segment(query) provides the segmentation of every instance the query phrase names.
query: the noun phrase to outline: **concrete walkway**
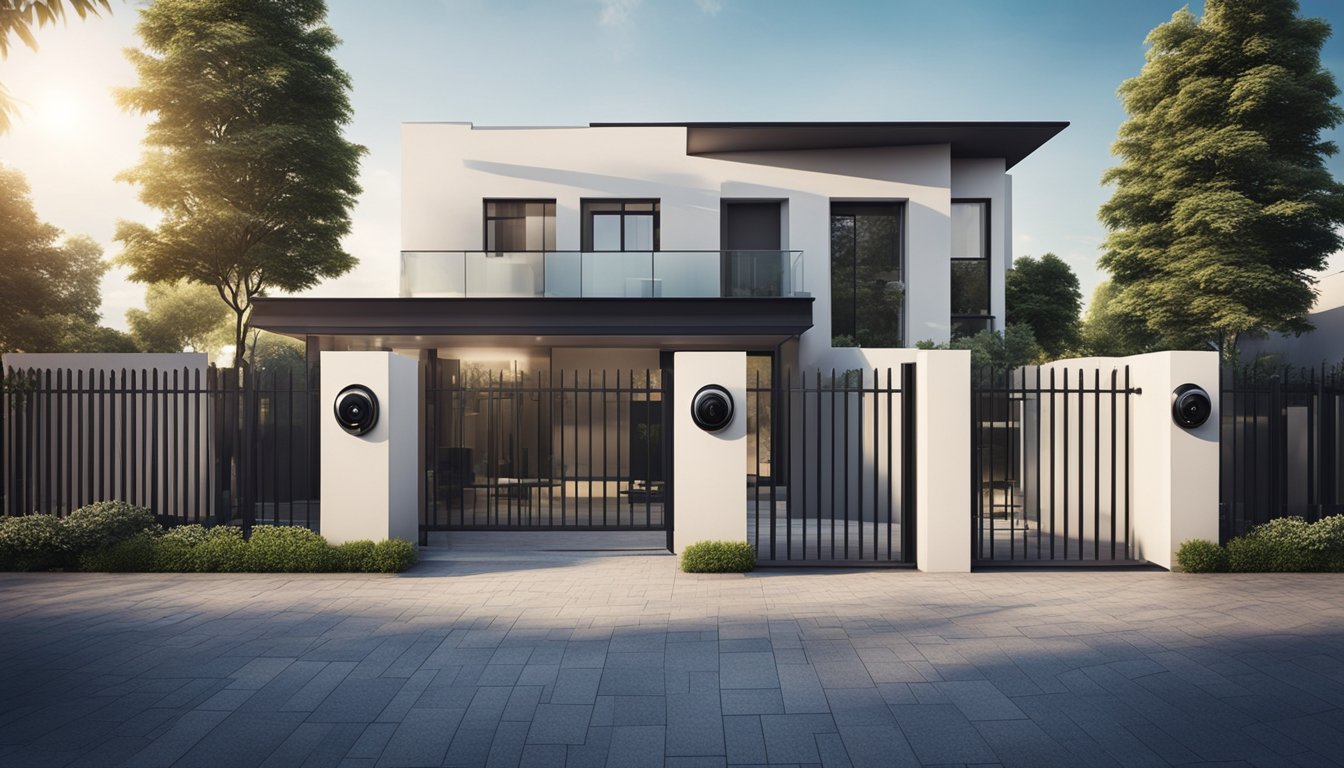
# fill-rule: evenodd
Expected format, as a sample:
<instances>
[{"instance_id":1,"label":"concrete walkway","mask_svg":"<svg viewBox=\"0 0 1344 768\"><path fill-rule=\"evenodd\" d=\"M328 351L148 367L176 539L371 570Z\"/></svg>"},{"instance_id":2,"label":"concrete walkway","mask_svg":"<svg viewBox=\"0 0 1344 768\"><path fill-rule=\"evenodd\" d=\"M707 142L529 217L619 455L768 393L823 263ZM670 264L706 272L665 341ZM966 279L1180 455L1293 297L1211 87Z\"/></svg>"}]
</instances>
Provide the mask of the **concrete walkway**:
<instances>
[{"instance_id":1,"label":"concrete walkway","mask_svg":"<svg viewBox=\"0 0 1344 768\"><path fill-rule=\"evenodd\" d=\"M1344 762L1344 575L1191 576L1130 572L997 572L944 576L908 572L766 571L744 577L680 575L671 556L545 555L454 558L441 555L400 576L0 574L0 766L522 766L927 765L1084 766L1192 765L1323 766Z\"/></svg>"}]
</instances>

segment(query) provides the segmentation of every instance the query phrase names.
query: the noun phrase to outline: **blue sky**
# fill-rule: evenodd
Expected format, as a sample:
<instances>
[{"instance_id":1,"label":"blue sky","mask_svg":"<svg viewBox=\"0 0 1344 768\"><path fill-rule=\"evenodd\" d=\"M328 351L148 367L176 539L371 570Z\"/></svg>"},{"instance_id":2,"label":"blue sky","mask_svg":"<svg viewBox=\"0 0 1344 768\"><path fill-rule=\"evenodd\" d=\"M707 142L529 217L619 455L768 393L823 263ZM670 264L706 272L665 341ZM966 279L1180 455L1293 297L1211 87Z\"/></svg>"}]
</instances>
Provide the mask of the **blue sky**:
<instances>
[{"instance_id":1,"label":"blue sky","mask_svg":"<svg viewBox=\"0 0 1344 768\"><path fill-rule=\"evenodd\" d=\"M1053 0L910 2L801 2L753 0L458 0L439 2L329 0L329 22L343 41L336 59L352 75L355 118L348 136L371 149L361 171L364 189L347 247L362 261L357 271L314 290L317 295L392 295L396 292L399 242L399 127L401 121L469 121L481 125L565 125L604 121L1067 120L1072 126L1014 169L1014 254L1055 252L1078 271L1086 297L1100 277L1094 266L1105 233L1095 214L1108 195L1098 178L1115 161L1108 150L1125 115L1114 91L1143 66L1144 36L1181 6L1174 0L1133 0L1123 3ZM118 112L110 91L135 79L120 50L134 45L135 3L114 4L112 16L42 31L38 54L12 48L0 80L29 105L19 125L0 141L0 161L27 173L40 216L70 233L87 233L104 244L109 258L118 252L110 237L117 217L152 222L155 214L134 200L134 189L111 178L135 162L145 120ZM1337 0L1301 0L1302 14L1328 19L1336 31L1323 50L1323 63L1344 85L1344 4ZM104 284L104 322L124 328L124 310L140 304L143 290L114 269ZM1335 178L1344 178L1344 156L1329 160ZM1344 255L1335 256L1331 268L1344 270ZM1344 146L1344 127L1330 137Z\"/></svg>"}]
</instances>

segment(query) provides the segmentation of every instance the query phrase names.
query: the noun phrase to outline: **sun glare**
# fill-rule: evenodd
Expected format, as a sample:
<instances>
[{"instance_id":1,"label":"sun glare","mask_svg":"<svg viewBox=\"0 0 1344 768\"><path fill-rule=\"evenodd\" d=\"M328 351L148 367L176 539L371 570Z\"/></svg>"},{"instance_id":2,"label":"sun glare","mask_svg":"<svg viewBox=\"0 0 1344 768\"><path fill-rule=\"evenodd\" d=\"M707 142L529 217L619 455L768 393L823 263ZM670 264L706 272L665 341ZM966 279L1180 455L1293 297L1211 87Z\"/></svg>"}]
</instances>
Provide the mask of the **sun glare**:
<instances>
[{"instance_id":1,"label":"sun glare","mask_svg":"<svg viewBox=\"0 0 1344 768\"><path fill-rule=\"evenodd\" d=\"M80 132L86 111L80 100L68 92L50 92L35 100L33 112L36 119L45 130L63 137L73 137Z\"/></svg>"}]
</instances>

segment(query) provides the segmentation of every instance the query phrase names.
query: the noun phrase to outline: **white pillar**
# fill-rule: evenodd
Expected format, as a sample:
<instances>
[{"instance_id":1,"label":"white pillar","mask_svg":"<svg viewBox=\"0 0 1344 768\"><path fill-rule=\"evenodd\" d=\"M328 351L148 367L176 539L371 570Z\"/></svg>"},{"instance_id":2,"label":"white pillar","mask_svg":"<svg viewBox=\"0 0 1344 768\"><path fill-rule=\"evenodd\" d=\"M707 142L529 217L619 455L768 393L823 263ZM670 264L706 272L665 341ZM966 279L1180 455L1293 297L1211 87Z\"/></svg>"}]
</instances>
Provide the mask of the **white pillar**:
<instances>
[{"instance_id":1,"label":"white pillar","mask_svg":"<svg viewBox=\"0 0 1344 768\"><path fill-rule=\"evenodd\" d=\"M916 360L916 422L915 449L917 453L915 531L917 568L927 572L969 572L971 565L971 506L969 461L971 457L969 398L970 388L970 352L965 350L919 351Z\"/></svg>"},{"instance_id":2,"label":"white pillar","mask_svg":"<svg viewBox=\"0 0 1344 768\"><path fill-rule=\"evenodd\" d=\"M325 352L321 353L321 398L318 411L321 422L321 499L320 532L333 545L353 540L399 538L414 542L418 541L417 474L417 421L419 392L416 361L388 352ZM344 432L334 419L334 401L339 391L352 384L366 385L378 399L379 418L371 432L358 436Z\"/></svg>"},{"instance_id":3,"label":"white pillar","mask_svg":"<svg viewBox=\"0 0 1344 768\"><path fill-rule=\"evenodd\" d=\"M676 352L674 358L673 426L674 430L673 486L674 517L673 547L680 554L687 545L706 540L746 541L746 484L747 462L746 419L746 356L744 352ZM704 432L691 419L691 403L696 391L708 384L719 384L730 393L734 402L734 419L725 429L714 433Z\"/></svg>"},{"instance_id":4,"label":"white pillar","mask_svg":"<svg viewBox=\"0 0 1344 768\"><path fill-rule=\"evenodd\" d=\"M1130 384L1143 390L1141 395L1131 396L1131 505L1135 557L1169 569L1173 565L1175 552L1183 541L1196 537L1218 542L1219 464L1219 366L1217 352L1157 352L1123 359L1130 367ZM1190 431L1177 425L1172 418L1172 392L1184 383L1195 383L1207 392L1213 402L1212 416L1201 426Z\"/></svg>"}]
</instances>

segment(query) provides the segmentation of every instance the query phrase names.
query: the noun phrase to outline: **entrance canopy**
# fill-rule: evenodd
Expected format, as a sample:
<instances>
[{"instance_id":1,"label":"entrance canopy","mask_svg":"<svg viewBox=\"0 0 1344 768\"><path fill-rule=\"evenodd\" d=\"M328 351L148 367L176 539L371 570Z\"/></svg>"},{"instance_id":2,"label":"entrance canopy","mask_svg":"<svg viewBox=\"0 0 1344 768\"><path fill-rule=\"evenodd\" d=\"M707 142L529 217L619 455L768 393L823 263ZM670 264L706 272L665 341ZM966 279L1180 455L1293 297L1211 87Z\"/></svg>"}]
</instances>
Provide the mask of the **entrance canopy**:
<instances>
[{"instance_id":1,"label":"entrance canopy","mask_svg":"<svg viewBox=\"0 0 1344 768\"><path fill-rule=\"evenodd\" d=\"M811 328L813 297L770 298L256 298L251 321L253 327L301 339L313 337L336 340L342 348L433 348L453 336L453 343L494 344L507 337L550 346L655 346L665 349L692 348L757 348L776 345Z\"/></svg>"}]
</instances>

